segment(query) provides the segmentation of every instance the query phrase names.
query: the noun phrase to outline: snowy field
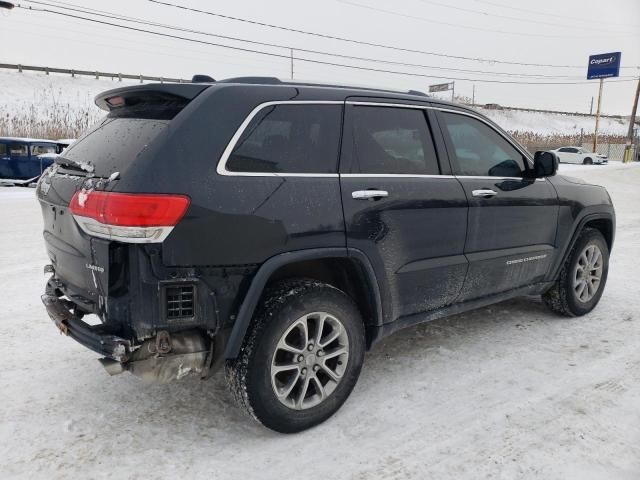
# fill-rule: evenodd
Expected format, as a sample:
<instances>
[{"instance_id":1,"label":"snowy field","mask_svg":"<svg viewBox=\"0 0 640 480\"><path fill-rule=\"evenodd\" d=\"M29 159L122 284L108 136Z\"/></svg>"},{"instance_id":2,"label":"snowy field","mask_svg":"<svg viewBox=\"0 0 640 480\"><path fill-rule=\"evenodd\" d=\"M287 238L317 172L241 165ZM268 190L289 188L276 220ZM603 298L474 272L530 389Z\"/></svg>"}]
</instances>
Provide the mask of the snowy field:
<instances>
[{"instance_id":1,"label":"snowy field","mask_svg":"<svg viewBox=\"0 0 640 480\"><path fill-rule=\"evenodd\" d=\"M93 100L96 95L106 90L140 83L132 80L119 81L102 78L98 80L90 77L77 77L73 78L69 75L46 74L29 72L20 73L13 71L0 70L0 115L14 114L32 111L37 118L46 119L49 112L58 110L58 107L68 107L73 111L83 113L88 111L94 121L104 114L94 105ZM579 135L582 128L586 132L591 132L594 127L594 117L524 111L477 109L508 131L532 132L543 135L561 134L566 135ZM600 123L600 134L605 135L626 135L629 123L617 119L602 117Z\"/></svg>"},{"instance_id":2,"label":"snowy field","mask_svg":"<svg viewBox=\"0 0 640 480\"><path fill-rule=\"evenodd\" d=\"M385 340L367 355L362 376L350 399L332 419L317 428L290 437L276 434L249 420L235 407L220 374L205 382L192 379L164 386L145 387L131 375L109 377L96 360L96 355L58 333L39 302L45 279L41 268L47 262L41 235L41 217L32 189L0 187L0 267L3 296L0 323L2 369L0 377L0 478L92 478L337 479L516 479L637 480L640 476L640 287L637 270L640 247L640 165L611 164L605 167L561 165L561 171L608 187L617 209L618 227L607 287L599 307L583 318L563 319L547 311L538 298L523 298L405 330Z\"/></svg>"}]
</instances>

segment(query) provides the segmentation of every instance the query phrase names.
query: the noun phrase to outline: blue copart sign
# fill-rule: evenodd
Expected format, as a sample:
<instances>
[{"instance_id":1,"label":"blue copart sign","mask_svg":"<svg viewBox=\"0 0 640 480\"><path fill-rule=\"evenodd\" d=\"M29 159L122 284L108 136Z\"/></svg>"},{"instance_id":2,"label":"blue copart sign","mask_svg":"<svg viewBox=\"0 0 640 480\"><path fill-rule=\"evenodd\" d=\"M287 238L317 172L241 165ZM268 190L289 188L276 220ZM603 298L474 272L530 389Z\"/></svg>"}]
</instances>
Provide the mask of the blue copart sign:
<instances>
[{"instance_id":1,"label":"blue copart sign","mask_svg":"<svg viewBox=\"0 0 640 480\"><path fill-rule=\"evenodd\" d=\"M591 55L589 58L588 70L587 75L587 79L595 79L613 77L618 77L619 75L621 56L621 52L614 52L605 54Z\"/></svg>"}]
</instances>

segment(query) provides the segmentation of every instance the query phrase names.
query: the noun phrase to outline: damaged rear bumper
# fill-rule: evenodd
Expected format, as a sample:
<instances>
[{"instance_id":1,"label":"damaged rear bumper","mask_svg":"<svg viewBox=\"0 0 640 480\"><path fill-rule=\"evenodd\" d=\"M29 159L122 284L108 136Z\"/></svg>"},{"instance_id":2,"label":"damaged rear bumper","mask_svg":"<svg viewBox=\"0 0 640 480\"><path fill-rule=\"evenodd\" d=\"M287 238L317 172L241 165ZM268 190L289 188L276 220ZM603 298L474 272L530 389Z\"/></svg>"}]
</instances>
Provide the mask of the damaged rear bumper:
<instances>
[{"instance_id":1,"label":"damaged rear bumper","mask_svg":"<svg viewBox=\"0 0 640 480\"><path fill-rule=\"evenodd\" d=\"M126 362L129 358L134 349L132 342L117 335L110 331L106 325L89 325L73 312L72 302L61 298L62 294L57 288L53 279L49 279L45 288L45 294L40 297L50 317L62 333L69 336L86 347L106 357L119 362Z\"/></svg>"},{"instance_id":2,"label":"damaged rear bumper","mask_svg":"<svg viewBox=\"0 0 640 480\"><path fill-rule=\"evenodd\" d=\"M167 383L194 373L204 378L208 374L213 358L213 340L197 329L189 329L170 333L165 330L158 331L155 336L139 342L123 338L106 324L90 325L83 321L75 311L75 304L65 298L56 285L56 280L52 277L47 283L44 294L41 298L48 314L60 331L86 347L103 356L100 362L110 375L128 371L141 378L147 383Z\"/></svg>"}]
</instances>

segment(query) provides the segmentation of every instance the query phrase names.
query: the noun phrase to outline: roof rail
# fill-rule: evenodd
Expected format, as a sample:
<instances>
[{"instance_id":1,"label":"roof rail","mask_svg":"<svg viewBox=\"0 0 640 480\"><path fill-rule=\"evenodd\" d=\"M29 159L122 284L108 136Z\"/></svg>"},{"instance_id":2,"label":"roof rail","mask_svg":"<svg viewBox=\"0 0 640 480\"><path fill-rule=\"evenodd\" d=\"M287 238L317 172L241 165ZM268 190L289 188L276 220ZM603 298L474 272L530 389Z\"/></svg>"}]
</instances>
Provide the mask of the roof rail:
<instances>
[{"instance_id":1,"label":"roof rail","mask_svg":"<svg viewBox=\"0 0 640 480\"><path fill-rule=\"evenodd\" d=\"M191 81L193 83L214 83L217 81L210 76L202 74L194 74Z\"/></svg>"},{"instance_id":2,"label":"roof rail","mask_svg":"<svg viewBox=\"0 0 640 480\"><path fill-rule=\"evenodd\" d=\"M224 79L219 81L218 83L235 83L258 84L268 84L266 85L282 84L283 82L279 79L275 77L257 76L246 76L242 77L236 77Z\"/></svg>"},{"instance_id":3,"label":"roof rail","mask_svg":"<svg viewBox=\"0 0 640 480\"><path fill-rule=\"evenodd\" d=\"M364 86L344 85L325 83L291 81L285 80L280 80L279 78L273 77L248 76L246 77L237 77L220 80L216 83L237 83L252 84L275 85L285 85L305 87L339 88L357 90L411 95L429 97L426 93L416 90L403 91Z\"/></svg>"}]
</instances>

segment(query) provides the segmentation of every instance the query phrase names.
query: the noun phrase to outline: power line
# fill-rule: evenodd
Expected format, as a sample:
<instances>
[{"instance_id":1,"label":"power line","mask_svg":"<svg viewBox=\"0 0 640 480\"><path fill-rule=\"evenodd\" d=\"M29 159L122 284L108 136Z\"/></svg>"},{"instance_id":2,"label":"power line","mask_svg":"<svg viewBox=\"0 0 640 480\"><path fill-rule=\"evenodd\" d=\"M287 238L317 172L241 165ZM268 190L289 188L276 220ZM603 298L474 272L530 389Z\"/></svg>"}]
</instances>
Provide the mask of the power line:
<instances>
[{"instance_id":1,"label":"power line","mask_svg":"<svg viewBox=\"0 0 640 480\"><path fill-rule=\"evenodd\" d=\"M438 57L489 63L526 66L564 68L577 68L584 69L584 65L565 65L521 62L475 57L447 54L436 52L402 47L383 44L316 32L312 32L284 26L222 14L215 12L200 9L176 4L161 0L146 0L152 3L166 6L225 19L279 30L327 39L340 41L355 44L387 49L397 51L420 54ZM628 68L637 68L635 67L625 67Z\"/></svg>"},{"instance_id":2,"label":"power line","mask_svg":"<svg viewBox=\"0 0 640 480\"><path fill-rule=\"evenodd\" d=\"M506 4L485 0L473 0L476 2L501 8L532 14L548 17L559 18L568 20L585 22L593 25L594 20L590 19L585 19L573 16L561 15L554 12L554 13L545 12L512 6L514 4ZM613 26L620 26L630 28L637 28L637 25L621 24L617 23L603 22L599 19L596 21L600 24L607 24Z\"/></svg>"},{"instance_id":3,"label":"power line","mask_svg":"<svg viewBox=\"0 0 640 480\"><path fill-rule=\"evenodd\" d=\"M26 0L30 3L54 7L94 15L150 26L165 28L171 30L191 33L247 43L257 45L266 46L306 53L329 56L349 60L380 63L391 65L455 72L508 77L540 79L546 78L571 80L584 78L575 76L517 73L455 68L406 62L342 54L319 50L307 49L290 45L277 44L252 40L191 29L144 20L139 18L114 14L105 11L85 8L66 2L48 2L37 0Z\"/></svg>"},{"instance_id":4,"label":"power line","mask_svg":"<svg viewBox=\"0 0 640 480\"><path fill-rule=\"evenodd\" d=\"M377 12L423 22L468 30L472 30L484 32L488 32L493 34L512 35L526 37L557 38L562 38L583 39L592 38L592 36L558 35L552 35L548 33L535 33L524 31L508 31L490 28L486 28L472 25L466 25L436 20L412 14L406 14L399 12L363 4L348 0L337 0L338 2L352 6ZM614 37L625 36L623 35L607 35Z\"/></svg>"},{"instance_id":5,"label":"power line","mask_svg":"<svg viewBox=\"0 0 640 480\"><path fill-rule=\"evenodd\" d=\"M567 22L561 23L530 19L488 12L483 10L479 10L457 6L431 0L418 0L421 2L426 4L433 5L460 11L477 14L483 16L517 21L527 23L537 24L541 25L558 26L565 28L584 29L584 26L577 26L567 25ZM624 34L633 34L633 32L624 32ZM600 32L598 35L603 36Z\"/></svg>"},{"instance_id":6,"label":"power line","mask_svg":"<svg viewBox=\"0 0 640 480\"><path fill-rule=\"evenodd\" d=\"M201 44L213 46L251 53L256 53L272 57L290 60L290 56L276 53L257 50L186 37L128 26L100 20L48 9L25 6L17 4L16 7L24 10L48 13L104 25L112 26L117 28L139 32ZM458 77L440 76L423 74L412 72L407 72L360 66L324 61L296 56L296 60L309 63L350 69L392 74L424 78L436 78L452 80L469 81L483 83L517 84L538 85L569 85L586 84L591 83L588 81L576 82L522 82L506 80L477 79ZM633 79L618 80L613 82L633 81Z\"/></svg>"}]
</instances>

